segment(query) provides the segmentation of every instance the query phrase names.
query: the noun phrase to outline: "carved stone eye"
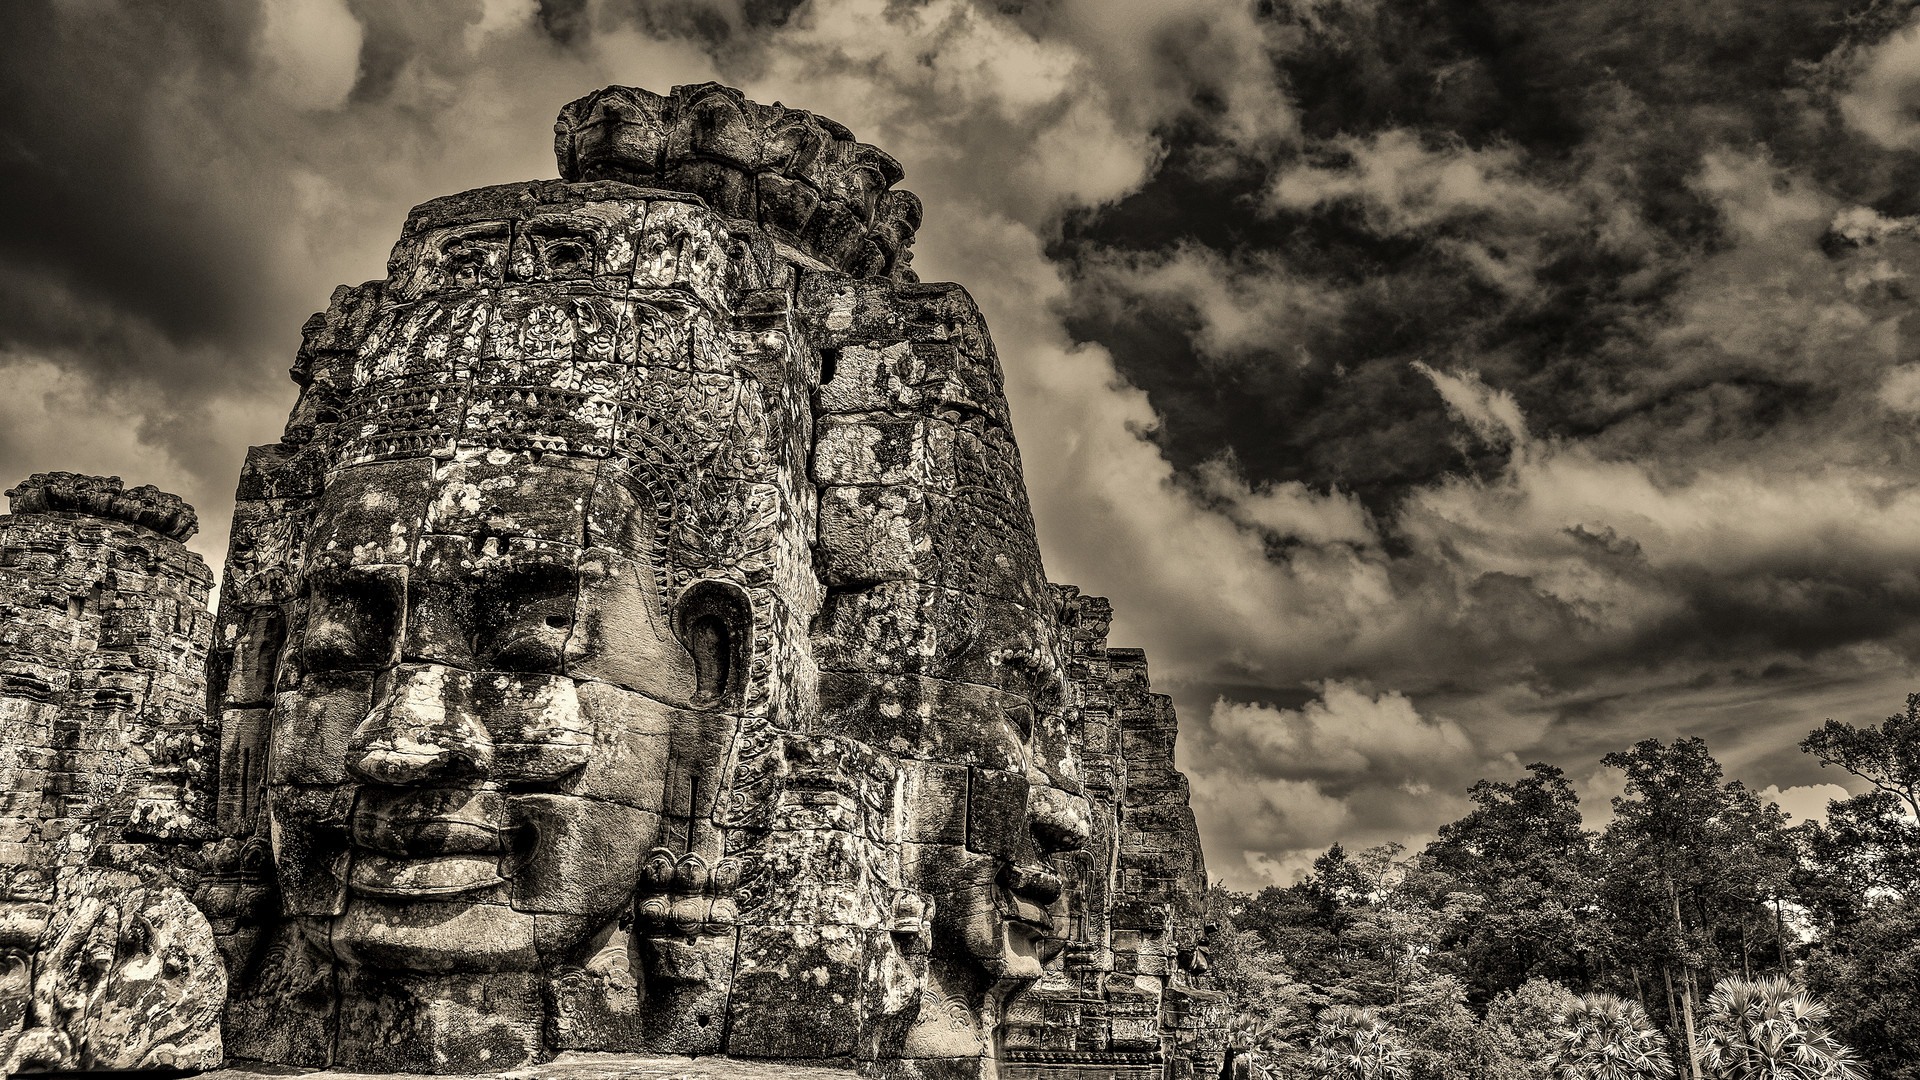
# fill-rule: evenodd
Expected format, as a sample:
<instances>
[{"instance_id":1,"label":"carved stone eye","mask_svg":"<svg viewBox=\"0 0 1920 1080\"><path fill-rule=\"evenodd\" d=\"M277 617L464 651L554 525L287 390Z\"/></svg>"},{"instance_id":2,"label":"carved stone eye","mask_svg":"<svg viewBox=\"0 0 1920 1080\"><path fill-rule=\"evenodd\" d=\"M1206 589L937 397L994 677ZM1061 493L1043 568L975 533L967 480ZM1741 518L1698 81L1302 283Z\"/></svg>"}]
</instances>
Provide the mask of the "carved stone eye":
<instances>
[{"instance_id":1,"label":"carved stone eye","mask_svg":"<svg viewBox=\"0 0 1920 1080\"><path fill-rule=\"evenodd\" d=\"M745 672L750 651L752 620L751 605L743 589L731 582L707 580L695 582L683 592L675 606L673 621L674 631L694 660L696 687L692 703L705 709L739 704L744 694Z\"/></svg>"},{"instance_id":2,"label":"carved stone eye","mask_svg":"<svg viewBox=\"0 0 1920 1080\"><path fill-rule=\"evenodd\" d=\"M564 651L573 627L578 586L571 572L554 567L530 566L500 575L481 587L475 605L481 632L478 651L481 662L502 670L557 674L564 666Z\"/></svg>"},{"instance_id":3,"label":"carved stone eye","mask_svg":"<svg viewBox=\"0 0 1920 1080\"><path fill-rule=\"evenodd\" d=\"M403 582L392 574L352 572L338 575L328 575L311 583L309 606L299 657L301 668L310 671L380 668L390 664L399 627Z\"/></svg>"}]
</instances>

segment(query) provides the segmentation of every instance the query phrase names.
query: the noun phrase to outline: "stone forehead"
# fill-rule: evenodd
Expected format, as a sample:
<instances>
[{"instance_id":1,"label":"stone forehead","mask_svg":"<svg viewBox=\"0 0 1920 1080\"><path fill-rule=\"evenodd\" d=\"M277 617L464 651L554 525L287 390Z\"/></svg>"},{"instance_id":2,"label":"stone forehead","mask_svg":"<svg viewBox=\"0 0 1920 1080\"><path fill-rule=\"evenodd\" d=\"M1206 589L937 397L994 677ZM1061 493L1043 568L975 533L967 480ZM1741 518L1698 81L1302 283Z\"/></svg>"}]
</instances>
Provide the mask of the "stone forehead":
<instances>
[{"instance_id":1,"label":"stone forehead","mask_svg":"<svg viewBox=\"0 0 1920 1080\"><path fill-rule=\"evenodd\" d=\"M635 481L623 464L551 454L532 461L530 455L469 449L443 457L415 456L332 469L306 538L309 570L332 566L417 565L446 560L448 543L458 548L457 557L479 566L549 562L573 566L584 549L644 550L656 543L670 509L634 492Z\"/></svg>"},{"instance_id":2,"label":"stone forehead","mask_svg":"<svg viewBox=\"0 0 1920 1080\"><path fill-rule=\"evenodd\" d=\"M711 212L685 201L544 202L514 217L485 189L462 196L415 220L429 223L396 247L384 296L336 383L342 395L337 464L349 464L474 448L603 458L619 452L682 461L766 442L784 378L795 375L781 301L773 325L743 325L733 312L756 260Z\"/></svg>"}]
</instances>

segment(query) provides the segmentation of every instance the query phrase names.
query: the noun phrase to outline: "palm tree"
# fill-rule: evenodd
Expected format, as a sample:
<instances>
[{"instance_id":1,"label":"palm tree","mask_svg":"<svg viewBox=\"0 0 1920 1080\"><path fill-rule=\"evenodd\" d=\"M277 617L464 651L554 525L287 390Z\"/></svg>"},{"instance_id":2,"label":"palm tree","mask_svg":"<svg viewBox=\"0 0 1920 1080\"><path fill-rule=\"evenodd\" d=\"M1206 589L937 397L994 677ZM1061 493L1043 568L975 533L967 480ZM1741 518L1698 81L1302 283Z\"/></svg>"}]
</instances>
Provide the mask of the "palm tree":
<instances>
[{"instance_id":1,"label":"palm tree","mask_svg":"<svg viewBox=\"0 0 1920 1080\"><path fill-rule=\"evenodd\" d=\"M1826 1026L1829 1008L1784 978L1772 977L1757 980L1727 979L1718 983L1706 1004L1701 1032L1701 1061L1718 1080L1865 1080L1867 1074L1851 1050L1836 1040Z\"/></svg>"},{"instance_id":2,"label":"palm tree","mask_svg":"<svg viewBox=\"0 0 1920 1080\"><path fill-rule=\"evenodd\" d=\"M1336 1005L1323 1010L1317 1019L1305 1064L1310 1075L1345 1080L1406 1080L1410 1075L1408 1064L1410 1053L1401 1043L1399 1033L1372 1009Z\"/></svg>"},{"instance_id":3,"label":"palm tree","mask_svg":"<svg viewBox=\"0 0 1920 1080\"><path fill-rule=\"evenodd\" d=\"M1608 993L1599 992L1582 995L1557 1019L1554 1053L1546 1060L1556 1080L1670 1080L1675 1074L1666 1039L1639 1004Z\"/></svg>"}]
</instances>

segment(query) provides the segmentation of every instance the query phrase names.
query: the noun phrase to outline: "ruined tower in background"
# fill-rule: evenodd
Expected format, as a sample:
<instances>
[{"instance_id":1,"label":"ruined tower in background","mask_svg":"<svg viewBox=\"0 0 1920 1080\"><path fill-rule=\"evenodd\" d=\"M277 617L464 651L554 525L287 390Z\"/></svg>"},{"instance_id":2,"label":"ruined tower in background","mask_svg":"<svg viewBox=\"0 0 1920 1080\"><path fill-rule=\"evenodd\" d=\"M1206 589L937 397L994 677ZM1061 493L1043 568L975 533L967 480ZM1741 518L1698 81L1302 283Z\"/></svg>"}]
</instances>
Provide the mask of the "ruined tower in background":
<instances>
[{"instance_id":1,"label":"ruined tower in background","mask_svg":"<svg viewBox=\"0 0 1920 1080\"><path fill-rule=\"evenodd\" d=\"M994 344L963 287L919 282L909 266L921 209L895 161L830 120L706 83L667 95L613 86L566 106L555 129L561 179L484 188L427 202L409 214L383 280L342 288L307 326L293 375L301 391L280 443L252 449L243 470L206 676L213 721L182 711L166 730L198 733L205 773L157 760L144 781L152 828L211 931L190 972L225 971L229 1058L358 1071L491 1072L577 1050L824 1062L898 1080L1171 1080L1219 1073L1226 1017L1207 980L1204 863L1173 750L1172 703L1150 692L1139 652L1106 648L1107 602L1045 581ZM184 650L150 656L191 690L209 643L197 608Z\"/></svg>"},{"instance_id":2,"label":"ruined tower in background","mask_svg":"<svg viewBox=\"0 0 1920 1080\"><path fill-rule=\"evenodd\" d=\"M206 604L213 578L203 560L182 546L197 528L194 511L174 495L108 478L55 473L34 475L8 492L13 513L0 518L0 1072L28 1067L78 1069L212 1067L222 1060L215 1019L225 992L210 928L188 900L192 857L181 858L206 832L196 821L211 801L204 782L212 773L204 669L213 621Z\"/></svg>"}]
</instances>

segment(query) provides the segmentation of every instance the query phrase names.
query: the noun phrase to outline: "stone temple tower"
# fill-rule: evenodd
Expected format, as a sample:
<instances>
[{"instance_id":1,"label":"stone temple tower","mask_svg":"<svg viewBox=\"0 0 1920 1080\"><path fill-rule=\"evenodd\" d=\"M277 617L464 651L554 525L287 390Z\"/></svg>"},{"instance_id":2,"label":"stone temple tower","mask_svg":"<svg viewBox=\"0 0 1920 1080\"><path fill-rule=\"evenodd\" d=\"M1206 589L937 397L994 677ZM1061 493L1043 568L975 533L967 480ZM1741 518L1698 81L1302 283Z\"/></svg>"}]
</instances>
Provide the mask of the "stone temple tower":
<instances>
[{"instance_id":1,"label":"stone temple tower","mask_svg":"<svg viewBox=\"0 0 1920 1080\"><path fill-rule=\"evenodd\" d=\"M341 288L305 328L285 434L247 455L211 635L203 609L207 571L178 547L189 511L157 492L59 476L23 484L0 544L24 614L0 652L0 774L16 906L0 918L0 963L16 926L37 926L19 955L11 1060L62 1068L110 1067L93 1047L131 1044L119 1068L232 1060L358 1072L494 1073L584 1052L805 1063L888 1080L1189 1080L1221 1073L1226 1017L1207 970L1204 860L1173 751L1177 722L1138 651L1107 647L1108 603L1046 580L996 349L981 312L960 284L919 282L910 257L922 210L895 160L829 119L704 83L668 93L607 86L563 107L554 134L560 177L471 190L421 203L403 223L384 278ZM147 982L127 986L128 910L156 911L192 896ZM152 892L133 902L48 885L45 866L117 867L124 853Z\"/></svg>"},{"instance_id":2,"label":"stone temple tower","mask_svg":"<svg viewBox=\"0 0 1920 1080\"><path fill-rule=\"evenodd\" d=\"M182 545L198 528L194 511L178 498L147 486L124 491L120 479L38 473L8 492L13 513L0 519L0 793L0 851L19 879L48 875L59 867L109 864L138 853L127 846L191 832L194 811L207 795L202 779L211 775L205 728L205 660L211 640L212 617L206 606L213 578L204 561Z\"/></svg>"},{"instance_id":3,"label":"stone temple tower","mask_svg":"<svg viewBox=\"0 0 1920 1080\"><path fill-rule=\"evenodd\" d=\"M205 962L214 941L207 923L188 901L173 867L186 846L210 834L196 819L211 807L212 741L207 727L205 665L214 620L206 607L212 576L203 560L182 546L197 528L194 511L177 497L145 486L125 490L119 478L37 473L8 492L13 513L0 518L0 1065L79 1068L202 1067L220 1062L219 1034L210 1027L225 990L219 967ZM147 1015L162 1002L174 1015Z\"/></svg>"}]
</instances>

